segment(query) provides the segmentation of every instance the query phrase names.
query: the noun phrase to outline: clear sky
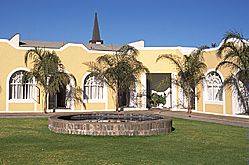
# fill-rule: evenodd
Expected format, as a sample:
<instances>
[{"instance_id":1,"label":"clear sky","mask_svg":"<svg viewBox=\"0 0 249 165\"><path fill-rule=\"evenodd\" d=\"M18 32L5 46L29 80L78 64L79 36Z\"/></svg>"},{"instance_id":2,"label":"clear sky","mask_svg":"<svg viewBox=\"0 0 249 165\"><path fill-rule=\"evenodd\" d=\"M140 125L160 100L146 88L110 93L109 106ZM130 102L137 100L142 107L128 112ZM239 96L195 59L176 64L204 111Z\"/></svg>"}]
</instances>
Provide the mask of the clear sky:
<instances>
[{"instance_id":1,"label":"clear sky","mask_svg":"<svg viewBox=\"0 0 249 165\"><path fill-rule=\"evenodd\" d=\"M19 31L22 40L42 40L55 41L78 42L88 42L91 38L95 11L98 15L101 37L106 44L123 44L138 40L145 40L146 46L193 46L210 45L212 42L219 43L225 32L233 30L238 31L243 33L245 37L249 37L249 0L0 0L0 38L9 38Z\"/></svg>"}]
</instances>

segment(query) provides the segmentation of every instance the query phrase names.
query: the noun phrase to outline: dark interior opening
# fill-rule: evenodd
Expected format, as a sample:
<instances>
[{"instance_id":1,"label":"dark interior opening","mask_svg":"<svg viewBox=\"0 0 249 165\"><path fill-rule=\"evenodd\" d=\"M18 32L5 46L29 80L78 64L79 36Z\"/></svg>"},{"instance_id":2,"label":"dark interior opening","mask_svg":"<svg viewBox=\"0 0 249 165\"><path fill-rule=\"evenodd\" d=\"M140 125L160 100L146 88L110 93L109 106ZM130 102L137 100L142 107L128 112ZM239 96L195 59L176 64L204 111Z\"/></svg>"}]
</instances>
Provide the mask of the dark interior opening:
<instances>
[{"instance_id":1,"label":"dark interior opening","mask_svg":"<svg viewBox=\"0 0 249 165\"><path fill-rule=\"evenodd\" d=\"M130 99L130 91L128 90L124 90L126 91L119 91L119 106L122 107L129 107Z\"/></svg>"},{"instance_id":2,"label":"dark interior opening","mask_svg":"<svg viewBox=\"0 0 249 165\"><path fill-rule=\"evenodd\" d=\"M171 81L172 83L171 77L171 73L147 73L146 76L146 106L147 108L151 108L152 106L150 102L151 100L152 90L159 92L163 92L170 88L170 94L169 92L170 102L170 107L172 107L172 92Z\"/></svg>"},{"instance_id":3,"label":"dark interior opening","mask_svg":"<svg viewBox=\"0 0 249 165\"><path fill-rule=\"evenodd\" d=\"M60 88L59 92L58 92L54 95L50 95L49 98L49 109L61 109L66 108L66 86L64 85L61 87Z\"/></svg>"}]
</instances>

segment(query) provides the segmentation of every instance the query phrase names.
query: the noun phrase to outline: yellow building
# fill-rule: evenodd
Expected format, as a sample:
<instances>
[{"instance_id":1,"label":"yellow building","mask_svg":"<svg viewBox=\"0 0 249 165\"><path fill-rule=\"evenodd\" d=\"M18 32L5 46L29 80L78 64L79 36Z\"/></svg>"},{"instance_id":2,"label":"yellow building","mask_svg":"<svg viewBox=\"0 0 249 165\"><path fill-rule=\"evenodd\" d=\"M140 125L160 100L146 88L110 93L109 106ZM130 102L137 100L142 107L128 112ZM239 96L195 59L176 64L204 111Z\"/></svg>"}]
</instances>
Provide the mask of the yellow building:
<instances>
[{"instance_id":1,"label":"yellow building","mask_svg":"<svg viewBox=\"0 0 249 165\"><path fill-rule=\"evenodd\" d=\"M88 71L88 67L82 64L85 62L93 61L98 57L105 54L112 54L122 46L120 45L108 45L104 44L100 37L97 21L97 17L95 17L95 22L92 40L87 44L75 43L55 42L39 41L21 40L20 35L16 33L11 39L0 39L0 55L1 59L0 64L0 113L23 112L42 112L43 107L42 92L34 79L22 83L22 77L24 72L31 69L25 66L24 57L26 51L35 47L40 47L50 51L54 50L60 58L66 69L66 72L71 73L75 76L77 83L83 90L82 96L87 95L88 99L84 100L85 106L75 103L74 100L67 100L68 91L73 90L74 82L73 80L63 89L54 96L49 96L47 101L48 105L48 111L52 111L53 108L57 111L69 112L96 111L107 111L115 109L114 103L115 103L113 92L104 84L96 80ZM145 110L150 108L149 102L149 98L152 93L156 93L165 95L166 103L160 107L170 108L174 110L184 109L186 104L186 100L180 88L171 83L164 86L159 89L157 87L160 80L167 78L171 80L175 79L177 71L174 65L167 60L156 62L158 55L167 53L178 54L180 57L193 51L196 48L184 47L144 47L144 41L138 41L128 44L134 47L139 51L138 59L150 70L150 74L143 74L141 77L141 84L138 83L134 91L130 91L128 100L124 100L124 105L129 109L138 109ZM204 55L205 61L208 67L205 77L206 81L203 82L203 86L199 86L199 99L194 100L195 111L199 112L225 114L235 115L242 112L237 99L236 93L229 89L224 89L222 97L217 97L217 93L225 77L231 72L227 69L215 71L216 66L220 61L216 57L217 48L211 48L204 51Z\"/></svg>"}]
</instances>

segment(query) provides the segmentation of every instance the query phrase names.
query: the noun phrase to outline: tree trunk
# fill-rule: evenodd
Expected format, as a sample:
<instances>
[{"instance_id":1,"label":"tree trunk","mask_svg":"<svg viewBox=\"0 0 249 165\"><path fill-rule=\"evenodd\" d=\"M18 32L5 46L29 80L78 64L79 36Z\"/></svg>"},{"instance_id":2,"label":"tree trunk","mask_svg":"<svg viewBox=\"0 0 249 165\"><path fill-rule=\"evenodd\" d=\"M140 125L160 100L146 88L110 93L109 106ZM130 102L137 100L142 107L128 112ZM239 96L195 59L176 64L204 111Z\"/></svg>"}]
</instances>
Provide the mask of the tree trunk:
<instances>
[{"instance_id":1,"label":"tree trunk","mask_svg":"<svg viewBox=\"0 0 249 165\"><path fill-rule=\"evenodd\" d=\"M47 113L46 109L47 111L47 93L45 93L44 106L43 111L44 109L44 113Z\"/></svg>"},{"instance_id":2,"label":"tree trunk","mask_svg":"<svg viewBox=\"0 0 249 165\"><path fill-rule=\"evenodd\" d=\"M189 84L187 87L187 93L188 105L188 109L187 114L188 112L189 117L191 117L191 102L190 89Z\"/></svg>"},{"instance_id":3,"label":"tree trunk","mask_svg":"<svg viewBox=\"0 0 249 165\"><path fill-rule=\"evenodd\" d=\"M116 95L116 106L115 104L116 108L115 106L116 110L117 111L118 111L119 105L119 90L117 88L116 92L117 90Z\"/></svg>"},{"instance_id":4,"label":"tree trunk","mask_svg":"<svg viewBox=\"0 0 249 165\"><path fill-rule=\"evenodd\" d=\"M126 90L125 94L126 100L126 106L129 107L130 99L129 101L130 94L129 90Z\"/></svg>"},{"instance_id":5,"label":"tree trunk","mask_svg":"<svg viewBox=\"0 0 249 165\"><path fill-rule=\"evenodd\" d=\"M120 82L121 81L117 80L116 93L116 110L117 112L119 107L119 103L120 89L119 91L120 87Z\"/></svg>"}]
</instances>

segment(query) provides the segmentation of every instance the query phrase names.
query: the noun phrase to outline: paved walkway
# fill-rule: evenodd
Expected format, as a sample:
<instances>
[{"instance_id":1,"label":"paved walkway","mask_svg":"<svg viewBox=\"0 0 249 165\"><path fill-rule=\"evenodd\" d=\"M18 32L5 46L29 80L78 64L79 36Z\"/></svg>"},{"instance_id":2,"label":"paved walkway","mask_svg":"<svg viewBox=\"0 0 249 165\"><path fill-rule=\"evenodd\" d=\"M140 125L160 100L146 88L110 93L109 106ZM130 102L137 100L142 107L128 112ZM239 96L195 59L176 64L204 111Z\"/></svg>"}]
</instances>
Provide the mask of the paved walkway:
<instances>
[{"instance_id":1,"label":"paved walkway","mask_svg":"<svg viewBox=\"0 0 249 165\"><path fill-rule=\"evenodd\" d=\"M159 111L158 114L164 115L172 117L185 119L192 120L203 121L216 123L228 125L238 126L245 127L249 128L249 118L238 117L228 116L219 115L207 114L202 113L194 112L191 113L191 118L186 112L180 111Z\"/></svg>"},{"instance_id":2,"label":"paved walkway","mask_svg":"<svg viewBox=\"0 0 249 165\"><path fill-rule=\"evenodd\" d=\"M249 118L236 117L230 116L214 115L201 113L193 112L192 113L190 118L187 113L182 111L175 111L163 110L153 109L155 110L137 111L133 111L133 113L153 114L158 114L176 118L179 118L191 120L203 121L217 123L223 124L236 126L245 127L249 128ZM0 118L44 118L48 117L52 115L59 114L66 114L68 113L63 113L59 112L61 113L50 113L46 114L42 113L0 113Z\"/></svg>"},{"instance_id":3,"label":"paved walkway","mask_svg":"<svg viewBox=\"0 0 249 165\"><path fill-rule=\"evenodd\" d=\"M41 118L41 117L45 118L51 115L52 114L48 114L33 112L28 113L24 112L26 113L0 113L0 118Z\"/></svg>"}]
</instances>

